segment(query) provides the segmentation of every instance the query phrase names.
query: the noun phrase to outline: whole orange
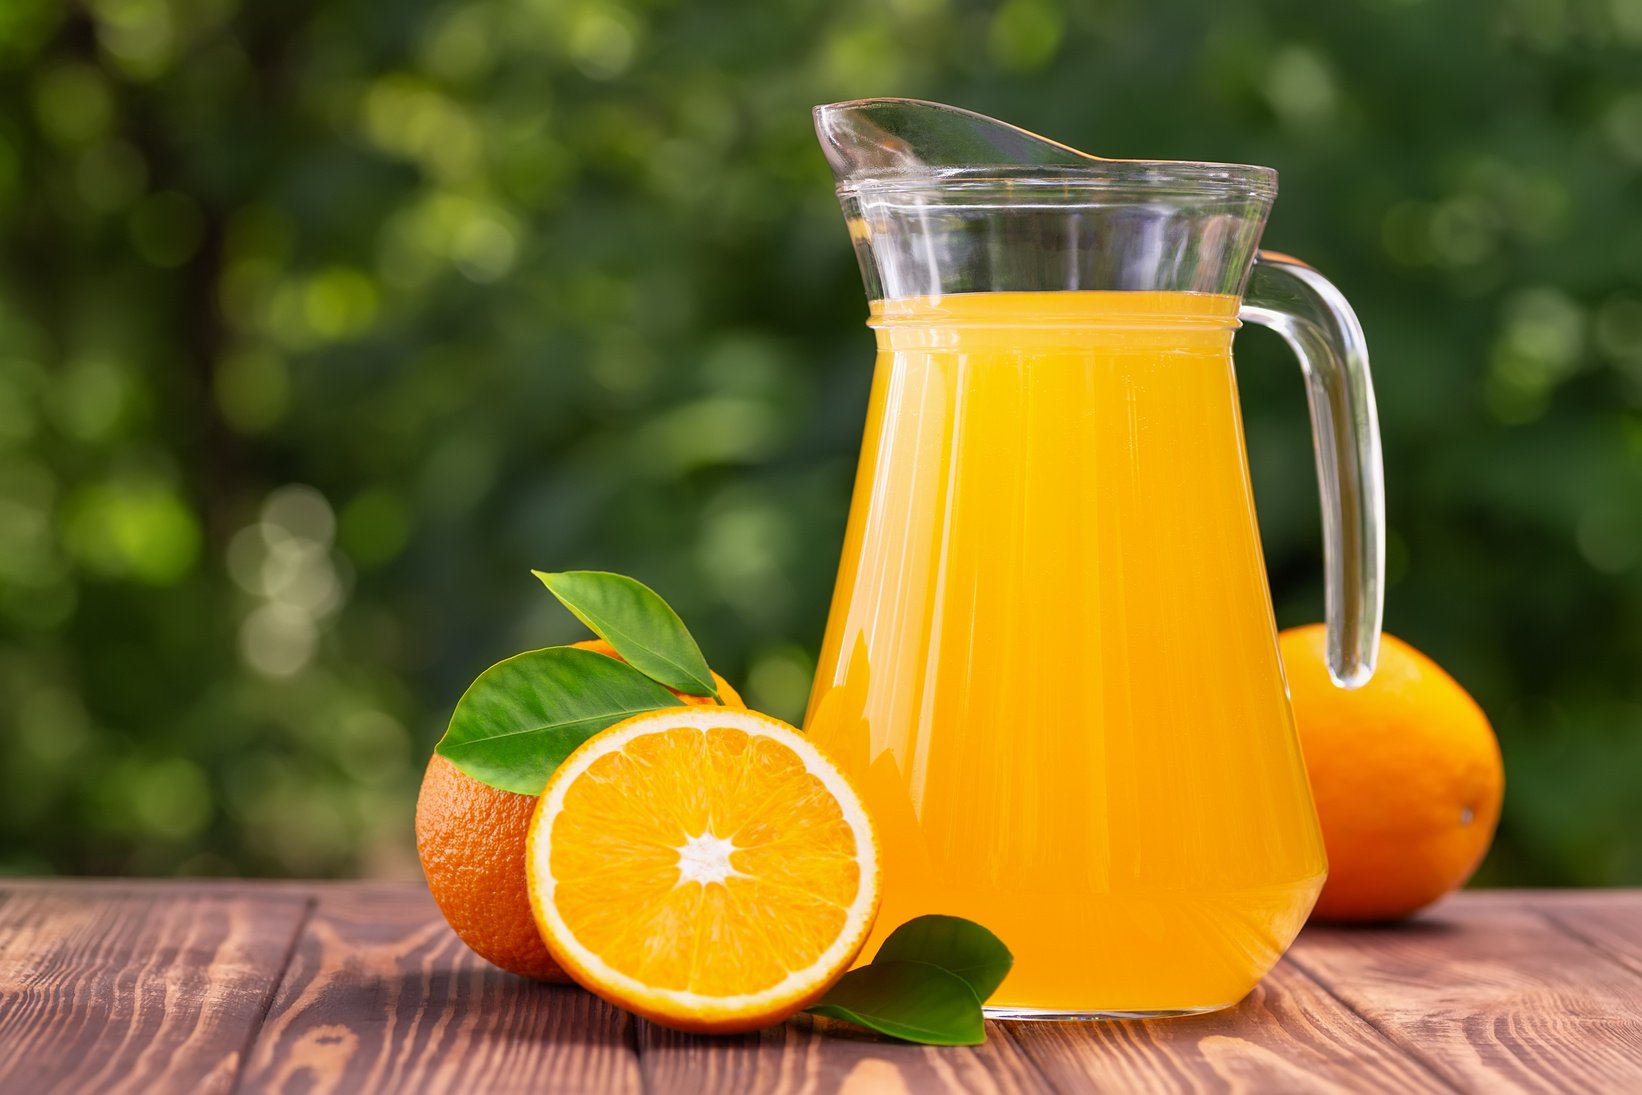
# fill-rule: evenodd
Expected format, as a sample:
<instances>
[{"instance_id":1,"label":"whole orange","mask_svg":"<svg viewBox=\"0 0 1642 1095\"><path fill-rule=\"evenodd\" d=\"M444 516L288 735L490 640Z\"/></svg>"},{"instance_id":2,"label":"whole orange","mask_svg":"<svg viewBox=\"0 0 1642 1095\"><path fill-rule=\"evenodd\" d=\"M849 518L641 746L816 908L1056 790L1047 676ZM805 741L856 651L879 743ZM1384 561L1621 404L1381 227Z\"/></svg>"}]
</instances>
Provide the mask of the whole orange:
<instances>
[{"instance_id":1,"label":"whole orange","mask_svg":"<svg viewBox=\"0 0 1642 1095\"><path fill-rule=\"evenodd\" d=\"M550 981L570 981L550 956L535 927L526 886L525 837L538 798L495 788L469 776L440 754L430 758L420 790L416 812L417 849L430 892L452 929L470 948L491 963L521 976Z\"/></svg>"},{"instance_id":2,"label":"whole orange","mask_svg":"<svg viewBox=\"0 0 1642 1095\"><path fill-rule=\"evenodd\" d=\"M1435 662L1397 638L1384 634L1376 673L1368 684L1357 690L1340 689L1328 678L1323 624L1283 631L1280 647L1329 863L1329 875L1313 914L1321 919L1382 921L1409 915L1462 885L1473 873L1490 845L1502 804L1504 773L1499 746L1487 718L1471 696Z\"/></svg>"},{"instance_id":3,"label":"whole orange","mask_svg":"<svg viewBox=\"0 0 1642 1095\"><path fill-rule=\"evenodd\" d=\"M565 982L570 980L552 959L535 926L526 883L525 837L538 797L497 789L469 776L441 755L433 755L425 772L416 807L417 850L430 892L452 929L475 952L498 967L529 978ZM725 706L745 707L737 691L714 673ZM573 644L616 658L614 650L600 639ZM688 704L711 704L709 698L680 696Z\"/></svg>"}]
</instances>

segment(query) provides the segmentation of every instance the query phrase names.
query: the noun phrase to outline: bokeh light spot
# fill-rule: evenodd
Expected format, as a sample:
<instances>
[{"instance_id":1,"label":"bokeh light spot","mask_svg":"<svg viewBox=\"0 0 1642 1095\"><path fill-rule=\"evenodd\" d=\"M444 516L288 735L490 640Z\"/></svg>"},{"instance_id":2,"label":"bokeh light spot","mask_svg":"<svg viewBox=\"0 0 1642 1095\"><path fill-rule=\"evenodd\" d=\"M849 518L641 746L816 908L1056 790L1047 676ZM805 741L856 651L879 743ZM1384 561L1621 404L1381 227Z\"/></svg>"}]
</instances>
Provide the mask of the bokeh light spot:
<instances>
[{"instance_id":1,"label":"bokeh light spot","mask_svg":"<svg viewBox=\"0 0 1642 1095\"><path fill-rule=\"evenodd\" d=\"M213 378L213 393L217 407L227 422L240 434L254 435L267 432L283 420L290 406L291 388L288 371L281 357L269 349L257 346L231 354L221 361Z\"/></svg>"},{"instance_id":2,"label":"bokeh light spot","mask_svg":"<svg viewBox=\"0 0 1642 1095\"><path fill-rule=\"evenodd\" d=\"M336 525L333 509L323 494L313 487L303 484L289 484L270 493L265 500L261 512L261 519L266 524L290 537L300 538L321 546L328 546L334 537Z\"/></svg>"},{"instance_id":3,"label":"bokeh light spot","mask_svg":"<svg viewBox=\"0 0 1642 1095\"><path fill-rule=\"evenodd\" d=\"M463 81L476 79L489 71L494 61L496 49L492 25L492 10L486 6L455 7L448 15L433 24L423 39L420 51L423 62L429 69L445 79Z\"/></svg>"},{"instance_id":4,"label":"bokeh light spot","mask_svg":"<svg viewBox=\"0 0 1642 1095\"><path fill-rule=\"evenodd\" d=\"M194 512L170 483L149 474L82 486L68 500L64 524L64 541L71 554L93 573L110 578L124 578L159 586L175 584L191 573L201 546L201 532Z\"/></svg>"},{"instance_id":5,"label":"bokeh light spot","mask_svg":"<svg viewBox=\"0 0 1642 1095\"><path fill-rule=\"evenodd\" d=\"M209 824L213 809L212 793L208 780L198 765L185 758L174 757L143 767L131 786L131 807L134 820L148 833L161 838L182 841L197 835Z\"/></svg>"},{"instance_id":6,"label":"bokeh light spot","mask_svg":"<svg viewBox=\"0 0 1642 1095\"><path fill-rule=\"evenodd\" d=\"M63 688L48 685L36 689L23 698L17 709L17 725L21 732L21 746L33 762L54 769L66 766L92 745L92 730L90 718L79 696Z\"/></svg>"},{"instance_id":7,"label":"bokeh light spot","mask_svg":"<svg viewBox=\"0 0 1642 1095\"><path fill-rule=\"evenodd\" d=\"M403 499L393 492L383 488L373 488L360 493L344 506L339 521L339 542L343 551L360 566L378 566L398 556L410 537L410 517Z\"/></svg>"},{"instance_id":8,"label":"bokeh light spot","mask_svg":"<svg viewBox=\"0 0 1642 1095\"><path fill-rule=\"evenodd\" d=\"M1520 424L1541 416L1554 389L1577 368L1585 341L1586 318L1584 310L1563 291L1548 286L1519 292L1507 302L1505 321L1494 346L1485 391L1490 409L1503 423Z\"/></svg>"},{"instance_id":9,"label":"bokeh light spot","mask_svg":"<svg viewBox=\"0 0 1642 1095\"><path fill-rule=\"evenodd\" d=\"M755 709L769 713L797 725L802 721L812 682L815 667L812 657L803 649L790 643L760 651L754 659L746 680L746 699Z\"/></svg>"},{"instance_id":10,"label":"bokeh light spot","mask_svg":"<svg viewBox=\"0 0 1642 1095\"><path fill-rule=\"evenodd\" d=\"M96 27L99 43L120 68L132 76L149 80L161 74L170 66L175 54L177 29L170 5L164 0L93 0L91 7L96 17Z\"/></svg>"},{"instance_id":11,"label":"bokeh light spot","mask_svg":"<svg viewBox=\"0 0 1642 1095\"><path fill-rule=\"evenodd\" d=\"M379 784L390 783L406 774L410 763L410 738L403 725L385 713L374 710L362 710L353 713L344 720L334 740L334 746L340 766L347 775L364 784Z\"/></svg>"},{"instance_id":12,"label":"bokeh light spot","mask_svg":"<svg viewBox=\"0 0 1642 1095\"><path fill-rule=\"evenodd\" d=\"M151 195L137 204L132 211L129 220L130 235L133 246L141 257L157 267L170 268L180 266L195 254L204 237L204 218L197 204L187 195L174 191L167 191Z\"/></svg>"},{"instance_id":13,"label":"bokeh light spot","mask_svg":"<svg viewBox=\"0 0 1642 1095\"><path fill-rule=\"evenodd\" d=\"M82 144L101 138L107 131L113 118L113 98L105 80L95 68L85 64L71 63L42 68L34 80L34 109L37 120L47 136L62 144Z\"/></svg>"},{"instance_id":14,"label":"bokeh light spot","mask_svg":"<svg viewBox=\"0 0 1642 1095\"><path fill-rule=\"evenodd\" d=\"M305 610L268 602L256 608L247 616L240 629L239 648L244 663L257 672L269 677L282 678L293 676L307 666L317 647L318 635L313 619Z\"/></svg>"},{"instance_id":15,"label":"bokeh light spot","mask_svg":"<svg viewBox=\"0 0 1642 1095\"><path fill-rule=\"evenodd\" d=\"M701 466L757 460L772 451L782 436L775 409L763 402L731 396L719 396L692 402L665 412L638 430L633 442L633 451L644 456L643 466L655 475L677 475Z\"/></svg>"},{"instance_id":16,"label":"bokeh light spot","mask_svg":"<svg viewBox=\"0 0 1642 1095\"><path fill-rule=\"evenodd\" d=\"M632 60L637 43L638 29L636 17L616 5L585 1L576 8L565 38L565 44L575 66L590 78L609 81L625 72Z\"/></svg>"},{"instance_id":17,"label":"bokeh light spot","mask_svg":"<svg viewBox=\"0 0 1642 1095\"><path fill-rule=\"evenodd\" d=\"M988 28L987 45L990 56L999 67L1018 72L1031 72L1042 68L1054 57L1060 46L1065 32L1064 17L1059 6L1049 0L1005 0L994 13Z\"/></svg>"},{"instance_id":18,"label":"bokeh light spot","mask_svg":"<svg viewBox=\"0 0 1642 1095\"><path fill-rule=\"evenodd\" d=\"M1339 109L1339 93L1331 68L1323 57L1313 49L1299 45L1288 45L1279 50L1269 64L1264 89L1268 101L1279 118L1293 127L1303 129L1315 128L1333 120Z\"/></svg>"},{"instance_id":19,"label":"bokeh light spot","mask_svg":"<svg viewBox=\"0 0 1642 1095\"><path fill-rule=\"evenodd\" d=\"M142 193L147 177L147 167L140 153L129 142L114 140L93 145L82 152L75 163L75 187L79 196L90 208L103 212L110 212L127 207Z\"/></svg>"},{"instance_id":20,"label":"bokeh light spot","mask_svg":"<svg viewBox=\"0 0 1642 1095\"><path fill-rule=\"evenodd\" d=\"M1581 554L1592 567L1606 574L1623 574L1632 568L1642 554L1642 513L1634 507L1599 505L1589 509L1580 517L1576 532L1576 539Z\"/></svg>"},{"instance_id":21,"label":"bokeh light spot","mask_svg":"<svg viewBox=\"0 0 1642 1095\"><path fill-rule=\"evenodd\" d=\"M1608 139L1617 152L1633 163L1642 164L1642 91L1634 91L1616 97L1608 107L1603 118L1603 128Z\"/></svg>"},{"instance_id":22,"label":"bokeh light spot","mask_svg":"<svg viewBox=\"0 0 1642 1095\"><path fill-rule=\"evenodd\" d=\"M123 363L103 358L88 358L71 363L64 371L55 390L55 419L68 435L89 443L106 441L113 435L136 398L136 379Z\"/></svg>"}]
</instances>

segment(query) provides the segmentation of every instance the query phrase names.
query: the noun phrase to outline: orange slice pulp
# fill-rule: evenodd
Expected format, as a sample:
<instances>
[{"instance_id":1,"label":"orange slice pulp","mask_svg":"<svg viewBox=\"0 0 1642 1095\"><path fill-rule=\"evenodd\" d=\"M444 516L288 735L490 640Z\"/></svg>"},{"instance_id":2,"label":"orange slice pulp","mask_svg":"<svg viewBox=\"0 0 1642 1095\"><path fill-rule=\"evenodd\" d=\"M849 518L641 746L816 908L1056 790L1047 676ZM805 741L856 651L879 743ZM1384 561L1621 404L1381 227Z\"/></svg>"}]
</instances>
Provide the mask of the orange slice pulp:
<instances>
[{"instance_id":1,"label":"orange slice pulp","mask_svg":"<svg viewBox=\"0 0 1642 1095\"><path fill-rule=\"evenodd\" d=\"M677 1030L726 1033L769 1026L813 1002L849 965L865 942L877 909L881 883L878 841L858 794L831 760L794 728L756 712L718 707L671 707L633 717L590 738L549 778L527 834L527 871L532 910L548 950L580 984L613 1003Z\"/></svg>"}]
</instances>

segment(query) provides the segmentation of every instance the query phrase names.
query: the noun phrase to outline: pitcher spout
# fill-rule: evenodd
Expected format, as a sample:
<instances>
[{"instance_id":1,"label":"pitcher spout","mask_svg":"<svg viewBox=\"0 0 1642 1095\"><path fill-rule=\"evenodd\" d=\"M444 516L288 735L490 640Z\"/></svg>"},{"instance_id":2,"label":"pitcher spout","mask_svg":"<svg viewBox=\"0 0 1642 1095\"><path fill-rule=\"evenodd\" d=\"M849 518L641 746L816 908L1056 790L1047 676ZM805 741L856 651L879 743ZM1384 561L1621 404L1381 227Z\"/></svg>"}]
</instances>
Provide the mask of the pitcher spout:
<instances>
[{"instance_id":1,"label":"pitcher spout","mask_svg":"<svg viewBox=\"0 0 1642 1095\"><path fill-rule=\"evenodd\" d=\"M907 99L879 98L829 104L814 109L815 126L849 223L870 300L1000 291L1146 290L1241 294L1276 187L1276 174L1268 168L1230 164L1104 159L1011 125L953 106Z\"/></svg>"},{"instance_id":2,"label":"pitcher spout","mask_svg":"<svg viewBox=\"0 0 1642 1095\"><path fill-rule=\"evenodd\" d=\"M927 176L979 166L1020 168L1088 165L1105 161L1020 128L961 108L913 99L875 98L827 104L813 108L815 127L827 159L841 188L867 178Z\"/></svg>"}]
</instances>

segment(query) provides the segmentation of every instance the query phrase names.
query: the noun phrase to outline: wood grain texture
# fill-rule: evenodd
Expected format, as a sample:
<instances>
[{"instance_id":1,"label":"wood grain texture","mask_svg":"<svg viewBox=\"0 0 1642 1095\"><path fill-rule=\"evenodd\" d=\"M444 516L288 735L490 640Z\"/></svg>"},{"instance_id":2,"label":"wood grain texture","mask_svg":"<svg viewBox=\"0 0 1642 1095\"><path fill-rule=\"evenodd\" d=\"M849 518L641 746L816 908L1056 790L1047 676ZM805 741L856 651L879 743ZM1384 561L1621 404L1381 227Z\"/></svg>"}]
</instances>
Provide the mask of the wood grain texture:
<instances>
[{"instance_id":1,"label":"wood grain texture","mask_svg":"<svg viewBox=\"0 0 1642 1095\"><path fill-rule=\"evenodd\" d=\"M56 881L0 882L0 1091L289 1092L504 1092L529 1090L637 1093L1019 1092L1363 1091L1642 1091L1642 892L1496 892L1458 895L1411 925L1365 929L1308 928L1286 961L1241 1006L1214 1015L1146 1023L991 1024L985 1047L935 1050L882 1039L835 1022L802 1017L763 1033L721 1040L682 1035L630 1018L576 988L536 985L490 968L453 937L420 884Z\"/></svg>"},{"instance_id":2,"label":"wood grain texture","mask_svg":"<svg viewBox=\"0 0 1642 1095\"><path fill-rule=\"evenodd\" d=\"M307 898L292 894L253 898L208 894L135 893L103 887L7 889L0 905L0 1090L11 1092L228 1092L273 995L283 964L308 907Z\"/></svg>"},{"instance_id":3,"label":"wood grain texture","mask_svg":"<svg viewBox=\"0 0 1642 1095\"><path fill-rule=\"evenodd\" d=\"M243 1091L307 1093L556 1091L622 1094L641 1090L637 1055L631 1044L633 1019L577 988L536 984L493 968L468 950L448 928L422 886L366 885L320 892L243 1076Z\"/></svg>"},{"instance_id":4,"label":"wood grain texture","mask_svg":"<svg viewBox=\"0 0 1642 1095\"><path fill-rule=\"evenodd\" d=\"M1616 894L1589 893L1561 896L1544 901L1533 900L1533 904L1565 931L1585 941L1636 973L1642 974L1642 898Z\"/></svg>"},{"instance_id":5,"label":"wood grain texture","mask_svg":"<svg viewBox=\"0 0 1642 1095\"><path fill-rule=\"evenodd\" d=\"M647 1091L673 1095L711 1095L722 1092L798 1095L802 1093L876 1093L921 1095L940 1092L1024 1095L1054 1090L1034 1066L1007 1037L998 1023L988 1023L988 1041L980 1047L926 1047L887 1039L829 1019L801 1015L778 1027L750 1035L714 1038L679 1033L645 1022L639 1023L638 1045Z\"/></svg>"},{"instance_id":6,"label":"wood grain texture","mask_svg":"<svg viewBox=\"0 0 1642 1095\"><path fill-rule=\"evenodd\" d=\"M1237 1007L1206 1015L1168 1020L1010 1025L1008 1032L1059 1089L1157 1093L1210 1092L1313 1092L1344 1091L1447 1092L1450 1087L1404 1053L1290 962L1284 961Z\"/></svg>"},{"instance_id":7,"label":"wood grain texture","mask_svg":"<svg viewBox=\"0 0 1642 1095\"><path fill-rule=\"evenodd\" d=\"M1469 1091L1642 1091L1642 977L1590 942L1563 929L1553 917L1523 898L1458 896L1410 923L1370 929L1308 927L1294 953L1295 960L1403 1050L1457 1087ZM1633 916L1640 899L1632 893L1611 910Z\"/></svg>"}]
</instances>

